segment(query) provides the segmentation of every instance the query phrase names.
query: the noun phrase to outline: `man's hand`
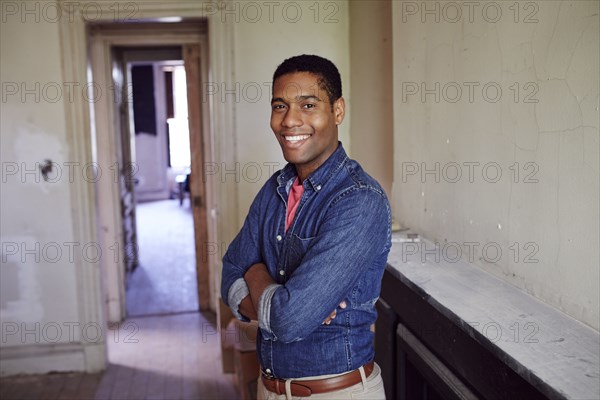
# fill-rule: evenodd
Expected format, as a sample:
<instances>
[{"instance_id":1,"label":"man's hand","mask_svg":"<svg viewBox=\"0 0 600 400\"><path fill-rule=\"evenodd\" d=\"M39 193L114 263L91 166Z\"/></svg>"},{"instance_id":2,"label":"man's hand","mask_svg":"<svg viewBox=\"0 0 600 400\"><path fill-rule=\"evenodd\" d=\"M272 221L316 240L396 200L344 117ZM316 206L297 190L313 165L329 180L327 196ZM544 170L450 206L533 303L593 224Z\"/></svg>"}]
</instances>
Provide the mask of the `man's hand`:
<instances>
[{"instance_id":1,"label":"man's hand","mask_svg":"<svg viewBox=\"0 0 600 400\"><path fill-rule=\"evenodd\" d=\"M259 305L259 300L263 292L267 287L275 282L271 277L267 270L266 265L261 263L258 263L251 266L245 273L244 278L248 286L251 300L256 309Z\"/></svg>"},{"instance_id":2,"label":"man's hand","mask_svg":"<svg viewBox=\"0 0 600 400\"><path fill-rule=\"evenodd\" d=\"M251 320L257 320L258 318L256 308L253 303L251 298L249 294L240 302L238 310L242 315Z\"/></svg>"},{"instance_id":3,"label":"man's hand","mask_svg":"<svg viewBox=\"0 0 600 400\"><path fill-rule=\"evenodd\" d=\"M335 319L335 318L337 314L337 309L335 309L323 322L322 324L329 325L331 321L331 320ZM345 301L343 301L339 304L339 308L344 309L348 306L347 305Z\"/></svg>"}]
</instances>

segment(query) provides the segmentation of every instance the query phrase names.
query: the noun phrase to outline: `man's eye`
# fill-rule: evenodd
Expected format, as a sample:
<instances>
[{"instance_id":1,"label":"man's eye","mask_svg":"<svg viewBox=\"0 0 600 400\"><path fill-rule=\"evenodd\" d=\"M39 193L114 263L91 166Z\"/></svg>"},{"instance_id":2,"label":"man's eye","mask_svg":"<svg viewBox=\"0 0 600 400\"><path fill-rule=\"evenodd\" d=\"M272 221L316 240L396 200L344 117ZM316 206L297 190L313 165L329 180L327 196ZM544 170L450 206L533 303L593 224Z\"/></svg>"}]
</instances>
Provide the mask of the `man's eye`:
<instances>
[{"instance_id":1,"label":"man's eye","mask_svg":"<svg viewBox=\"0 0 600 400\"><path fill-rule=\"evenodd\" d=\"M316 105L311 103L306 103L305 105L304 103L304 108L311 109L316 107Z\"/></svg>"},{"instance_id":2,"label":"man's eye","mask_svg":"<svg viewBox=\"0 0 600 400\"><path fill-rule=\"evenodd\" d=\"M285 106L281 104L274 104L272 107L273 110L280 110L284 108Z\"/></svg>"}]
</instances>

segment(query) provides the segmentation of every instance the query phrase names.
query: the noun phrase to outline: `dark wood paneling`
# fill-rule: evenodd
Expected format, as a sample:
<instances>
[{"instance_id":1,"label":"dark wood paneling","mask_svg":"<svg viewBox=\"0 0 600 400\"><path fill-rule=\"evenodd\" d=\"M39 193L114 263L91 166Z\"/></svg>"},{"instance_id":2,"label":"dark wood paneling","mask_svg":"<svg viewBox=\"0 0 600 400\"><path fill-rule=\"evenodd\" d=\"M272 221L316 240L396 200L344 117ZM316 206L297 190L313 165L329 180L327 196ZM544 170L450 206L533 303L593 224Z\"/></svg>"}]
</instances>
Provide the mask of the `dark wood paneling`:
<instances>
[{"instance_id":1,"label":"dark wood paneling","mask_svg":"<svg viewBox=\"0 0 600 400\"><path fill-rule=\"evenodd\" d=\"M386 302L380 299L376 304L378 315L375 331L375 362L381 367L386 396L389 400L395 398L396 388L396 378L397 374L394 356L396 352L396 336L397 318L396 314Z\"/></svg>"},{"instance_id":2,"label":"dark wood paneling","mask_svg":"<svg viewBox=\"0 0 600 400\"><path fill-rule=\"evenodd\" d=\"M403 360L404 368L414 367L418 373L423 379L418 395L411 394L406 396L406 398L426 398L432 400L442 399L453 400L477 400L477 396L410 332L404 325L400 323L397 328L397 340L398 358ZM408 378L405 383L411 383ZM410 393L410 390L405 391Z\"/></svg>"}]
</instances>

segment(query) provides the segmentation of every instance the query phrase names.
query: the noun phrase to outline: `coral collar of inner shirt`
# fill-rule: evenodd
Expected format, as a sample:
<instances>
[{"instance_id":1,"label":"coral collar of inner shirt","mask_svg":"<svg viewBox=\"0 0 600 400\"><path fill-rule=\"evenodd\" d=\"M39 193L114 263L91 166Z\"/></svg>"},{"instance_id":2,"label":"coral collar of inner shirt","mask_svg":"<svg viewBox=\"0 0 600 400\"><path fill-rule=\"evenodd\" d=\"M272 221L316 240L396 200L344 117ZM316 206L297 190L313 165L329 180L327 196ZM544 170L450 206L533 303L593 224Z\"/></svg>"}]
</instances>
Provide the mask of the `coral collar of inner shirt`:
<instances>
[{"instance_id":1,"label":"coral collar of inner shirt","mask_svg":"<svg viewBox=\"0 0 600 400\"><path fill-rule=\"evenodd\" d=\"M286 219L286 224L285 228L286 232L290 227L296 213L302 195L304 191L304 187L300 182L297 176L291 187L288 197L288 203Z\"/></svg>"}]
</instances>

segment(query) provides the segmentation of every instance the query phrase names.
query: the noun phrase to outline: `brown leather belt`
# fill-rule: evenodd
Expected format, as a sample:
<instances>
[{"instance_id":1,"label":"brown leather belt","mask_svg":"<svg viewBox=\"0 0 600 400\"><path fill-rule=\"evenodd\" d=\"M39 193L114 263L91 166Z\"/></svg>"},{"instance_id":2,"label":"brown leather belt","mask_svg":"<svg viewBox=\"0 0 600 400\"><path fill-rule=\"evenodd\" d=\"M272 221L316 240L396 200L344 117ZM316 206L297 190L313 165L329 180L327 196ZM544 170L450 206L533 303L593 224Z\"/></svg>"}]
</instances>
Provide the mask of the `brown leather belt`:
<instances>
[{"instance_id":1,"label":"brown leather belt","mask_svg":"<svg viewBox=\"0 0 600 400\"><path fill-rule=\"evenodd\" d=\"M294 396L307 397L313 394L324 393L344 389L359 383L362 381L359 368L345 374L329 378L314 380L293 380L291 383L291 394ZM268 376L261 373L263 383L266 389L276 394L281 395L286 393L285 386L285 380ZM368 378L374 369L374 362L372 361L364 365L365 374Z\"/></svg>"}]
</instances>

